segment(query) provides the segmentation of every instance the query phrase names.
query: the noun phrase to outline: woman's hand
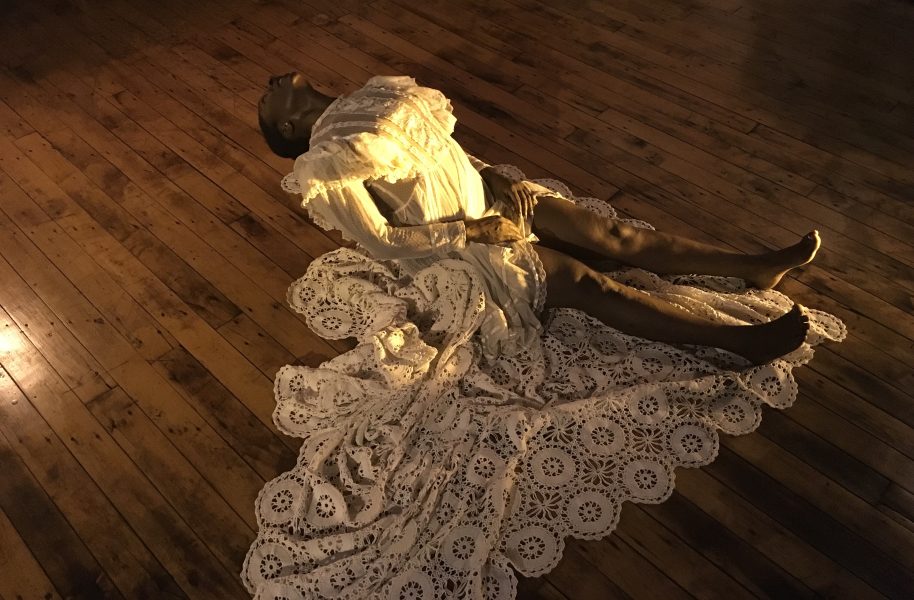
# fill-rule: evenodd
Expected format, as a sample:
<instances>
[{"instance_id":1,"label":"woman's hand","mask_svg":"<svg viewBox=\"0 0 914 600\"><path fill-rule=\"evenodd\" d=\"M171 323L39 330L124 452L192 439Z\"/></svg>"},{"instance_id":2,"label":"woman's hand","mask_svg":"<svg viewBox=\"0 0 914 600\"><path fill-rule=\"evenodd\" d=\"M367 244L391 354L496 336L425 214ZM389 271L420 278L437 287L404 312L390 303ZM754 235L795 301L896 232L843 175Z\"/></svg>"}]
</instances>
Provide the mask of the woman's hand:
<instances>
[{"instance_id":1,"label":"woman's hand","mask_svg":"<svg viewBox=\"0 0 914 600\"><path fill-rule=\"evenodd\" d=\"M497 245L504 245L523 240L524 236L518 227L510 220L501 216L496 215L476 220L465 220L466 241Z\"/></svg>"},{"instance_id":2,"label":"woman's hand","mask_svg":"<svg viewBox=\"0 0 914 600\"><path fill-rule=\"evenodd\" d=\"M515 216L526 221L532 219L533 211L537 201L535 195L543 190L541 186L525 181L514 181L490 168L483 170L483 178L490 188L495 198L507 200Z\"/></svg>"}]
</instances>

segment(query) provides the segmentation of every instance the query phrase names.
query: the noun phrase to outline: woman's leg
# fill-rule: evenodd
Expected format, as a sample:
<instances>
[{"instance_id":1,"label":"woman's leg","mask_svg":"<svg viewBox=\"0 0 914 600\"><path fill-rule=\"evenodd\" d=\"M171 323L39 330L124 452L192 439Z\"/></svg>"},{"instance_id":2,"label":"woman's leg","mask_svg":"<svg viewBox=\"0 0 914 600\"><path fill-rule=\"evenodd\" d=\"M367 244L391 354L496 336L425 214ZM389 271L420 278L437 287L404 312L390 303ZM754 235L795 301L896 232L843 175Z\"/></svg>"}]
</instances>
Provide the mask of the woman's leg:
<instances>
[{"instance_id":1,"label":"woman's leg","mask_svg":"<svg viewBox=\"0 0 914 600\"><path fill-rule=\"evenodd\" d=\"M546 306L577 308L627 334L662 342L714 346L739 354L755 364L761 364L788 353L801 345L808 331L808 318L800 312L798 307L774 321L760 325L722 325L694 315L666 301L617 282L590 268L573 257L540 245L534 245L546 271L547 293Z\"/></svg>"},{"instance_id":2,"label":"woman's leg","mask_svg":"<svg viewBox=\"0 0 914 600\"><path fill-rule=\"evenodd\" d=\"M661 274L700 274L740 277L761 290L774 287L787 271L811 261L820 246L818 231L813 231L793 246L780 250L758 255L748 255L729 251L683 237L635 227L619 221L598 216L592 212L560 198L541 196L534 211L533 230L544 244L588 261L599 255Z\"/></svg>"}]
</instances>

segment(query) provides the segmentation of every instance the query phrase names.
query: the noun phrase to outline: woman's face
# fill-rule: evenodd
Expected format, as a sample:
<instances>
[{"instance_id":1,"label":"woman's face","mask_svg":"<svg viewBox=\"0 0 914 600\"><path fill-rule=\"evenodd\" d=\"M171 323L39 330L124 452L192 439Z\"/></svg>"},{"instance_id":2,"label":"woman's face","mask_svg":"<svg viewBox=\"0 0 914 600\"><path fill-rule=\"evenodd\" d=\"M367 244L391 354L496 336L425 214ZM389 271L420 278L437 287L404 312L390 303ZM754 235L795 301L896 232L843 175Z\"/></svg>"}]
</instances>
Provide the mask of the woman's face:
<instances>
[{"instance_id":1,"label":"woman's face","mask_svg":"<svg viewBox=\"0 0 914 600\"><path fill-rule=\"evenodd\" d=\"M271 77L266 91L262 97L258 107L260 118L266 123L276 128L287 140L308 140L314 123L326 107L322 101L325 97L313 88L300 73L293 72Z\"/></svg>"}]
</instances>

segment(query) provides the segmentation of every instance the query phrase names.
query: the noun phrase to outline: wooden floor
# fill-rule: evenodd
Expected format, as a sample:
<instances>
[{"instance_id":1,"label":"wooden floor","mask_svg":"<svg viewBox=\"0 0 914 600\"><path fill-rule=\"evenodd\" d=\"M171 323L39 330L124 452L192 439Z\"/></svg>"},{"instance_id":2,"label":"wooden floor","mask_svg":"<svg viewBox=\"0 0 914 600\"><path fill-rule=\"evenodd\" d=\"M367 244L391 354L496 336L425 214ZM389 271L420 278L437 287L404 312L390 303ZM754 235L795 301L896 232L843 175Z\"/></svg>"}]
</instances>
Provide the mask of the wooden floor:
<instances>
[{"instance_id":1,"label":"wooden floor","mask_svg":"<svg viewBox=\"0 0 914 600\"><path fill-rule=\"evenodd\" d=\"M313 258L336 247L338 239L312 226L277 184L291 163L269 156L256 128L255 104L268 75L298 69L328 93L350 93L373 74L409 74L452 97L459 122L455 136L471 152L491 162L515 163L531 176L556 177L656 226L747 252L787 244L817 226L826 242L817 262L781 286L797 302L842 316L851 330L847 342L820 350L811 366L798 371L800 399L783 413L767 409L758 433L722 439L720 458L706 469L677 471L677 491L661 506L625 504L618 531L600 542L568 541L564 559L549 576L521 581L520 599L899 597L914 596L914 34L914 3L897 0L495 0L194 0L56 0L0 3L0 582L1 598L84 598L245 597L237 574L255 531L253 500L264 482L293 465L297 446L272 427L272 376L283 363L316 365L346 348L317 338L285 304L285 290Z\"/></svg>"}]
</instances>

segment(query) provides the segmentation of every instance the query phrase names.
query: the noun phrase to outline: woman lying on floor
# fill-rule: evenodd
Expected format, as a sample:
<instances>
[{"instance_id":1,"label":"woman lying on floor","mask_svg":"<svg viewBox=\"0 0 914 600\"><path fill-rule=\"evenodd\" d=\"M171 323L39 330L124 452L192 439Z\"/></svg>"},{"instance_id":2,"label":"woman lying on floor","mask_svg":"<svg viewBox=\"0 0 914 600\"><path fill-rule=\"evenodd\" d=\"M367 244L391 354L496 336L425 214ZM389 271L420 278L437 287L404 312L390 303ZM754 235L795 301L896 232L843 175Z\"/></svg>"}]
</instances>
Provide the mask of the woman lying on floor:
<instances>
[{"instance_id":1,"label":"woman lying on floor","mask_svg":"<svg viewBox=\"0 0 914 600\"><path fill-rule=\"evenodd\" d=\"M736 253L668 233L636 227L619 220L601 217L530 181L515 181L470 157L451 136L455 122L449 101L438 91L417 85L411 77L378 76L354 93L336 98L317 92L298 72L272 78L259 106L259 122L266 141L278 156L296 158L292 183L315 222L326 229L336 228L377 259L396 259L415 271L441 257L456 257L474 264L484 278L491 306L504 330L489 337L500 339L504 350L540 332L539 313L545 307L574 307L627 334L668 343L713 346L736 353L754 364L766 363L801 346L810 324L797 306L768 324L732 325L715 322L616 281L586 264L596 259L607 259L662 274L700 274L736 277L759 289L771 289L792 269L810 262L821 245L815 230L788 248L757 255Z\"/></svg>"}]
</instances>

